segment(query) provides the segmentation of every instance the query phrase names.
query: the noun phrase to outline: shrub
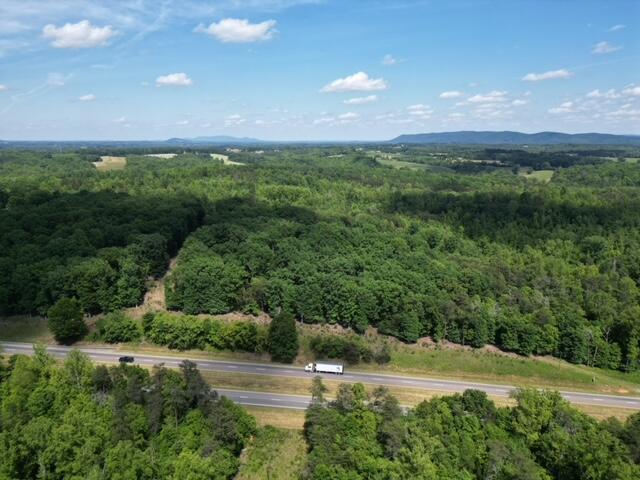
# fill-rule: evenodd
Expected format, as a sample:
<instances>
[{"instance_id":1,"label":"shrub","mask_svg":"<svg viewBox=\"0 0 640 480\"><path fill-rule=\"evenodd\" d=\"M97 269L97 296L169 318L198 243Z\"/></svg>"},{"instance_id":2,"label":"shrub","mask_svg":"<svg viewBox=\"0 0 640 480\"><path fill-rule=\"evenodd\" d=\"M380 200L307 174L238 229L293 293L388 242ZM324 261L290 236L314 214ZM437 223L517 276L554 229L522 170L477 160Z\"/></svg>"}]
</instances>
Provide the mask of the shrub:
<instances>
[{"instance_id":1,"label":"shrub","mask_svg":"<svg viewBox=\"0 0 640 480\"><path fill-rule=\"evenodd\" d=\"M197 348L203 348L207 344L208 322L202 320L196 317L185 315L173 315L165 313L160 313L155 316L148 338L154 343L167 346L173 349L183 350Z\"/></svg>"},{"instance_id":2,"label":"shrub","mask_svg":"<svg viewBox=\"0 0 640 480\"><path fill-rule=\"evenodd\" d=\"M133 342L141 339L142 333L139 324L129 317L125 316L123 312L114 312L107 315L103 320L99 328L99 335L102 340L108 343Z\"/></svg>"},{"instance_id":3,"label":"shrub","mask_svg":"<svg viewBox=\"0 0 640 480\"><path fill-rule=\"evenodd\" d=\"M354 336L350 337L337 336L333 335L320 335L312 338L310 342L310 348L316 357L320 357L338 359L343 359L351 364L355 364L361 361L369 362L373 357L373 353L369 347L365 345L362 339Z\"/></svg>"},{"instance_id":4,"label":"shrub","mask_svg":"<svg viewBox=\"0 0 640 480\"><path fill-rule=\"evenodd\" d=\"M182 350L196 348L204 349L208 346L222 350L255 352L265 350L265 327L260 328L251 322L238 322L228 323L213 319L203 319L188 315L172 315L167 313L149 314L145 314L144 327L147 332L147 337L151 342Z\"/></svg>"}]
</instances>

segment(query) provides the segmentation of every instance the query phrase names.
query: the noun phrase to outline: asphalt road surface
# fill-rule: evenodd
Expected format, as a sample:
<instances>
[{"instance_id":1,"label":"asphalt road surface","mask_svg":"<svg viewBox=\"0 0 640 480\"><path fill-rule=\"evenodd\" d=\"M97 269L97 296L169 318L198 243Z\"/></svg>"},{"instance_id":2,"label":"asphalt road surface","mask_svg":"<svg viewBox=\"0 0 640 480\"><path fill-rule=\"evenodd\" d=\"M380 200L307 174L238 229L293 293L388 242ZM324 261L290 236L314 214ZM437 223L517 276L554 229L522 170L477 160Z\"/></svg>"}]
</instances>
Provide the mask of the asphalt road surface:
<instances>
[{"instance_id":1,"label":"asphalt road surface","mask_svg":"<svg viewBox=\"0 0 640 480\"><path fill-rule=\"evenodd\" d=\"M379 385L436 391L448 394L474 389L485 391L488 395L498 397L508 397L514 388L510 386L458 381L359 372L347 370L344 375L321 374L322 378ZM302 367L263 363L265 364L216 360L191 359L201 370L299 378L309 378L312 374L305 372ZM241 404L275 407L303 409L308 405L309 397L273 393L240 391L216 389L222 394ZM163 363L168 367L177 367L183 359L175 356L148 355L105 348L79 348L97 362L117 363L120 356L128 355L133 356L137 365L153 365ZM640 397L636 397L561 391L563 397L573 403L609 407L640 409ZM28 343L0 342L5 354L32 354L34 345ZM72 347L61 346L47 346L47 352L56 357L65 357Z\"/></svg>"}]
</instances>

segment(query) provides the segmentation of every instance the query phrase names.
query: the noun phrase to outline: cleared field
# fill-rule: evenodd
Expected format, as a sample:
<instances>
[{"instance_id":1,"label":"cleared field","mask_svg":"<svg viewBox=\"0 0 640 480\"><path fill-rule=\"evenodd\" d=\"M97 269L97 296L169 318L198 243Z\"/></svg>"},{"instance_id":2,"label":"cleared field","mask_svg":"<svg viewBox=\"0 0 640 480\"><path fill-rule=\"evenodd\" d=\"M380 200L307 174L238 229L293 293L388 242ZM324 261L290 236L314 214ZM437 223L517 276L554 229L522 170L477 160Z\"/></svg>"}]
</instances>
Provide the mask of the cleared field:
<instances>
[{"instance_id":1,"label":"cleared field","mask_svg":"<svg viewBox=\"0 0 640 480\"><path fill-rule=\"evenodd\" d=\"M530 173L520 172L519 175L525 178L540 181L546 183L550 181L554 173L554 170L537 170L539 171L534 171Z\"/></svg>"},{"instance_id":2,"label":"cleared field","mask_svg":"<svg viewBox=\"0 0 640 480\"><path fill-rule=\"evenodd\" d=\"M121 170L125 168L127 163L126 157L106 156L101 156L99 162L92 162L96 169L100 171Z\"/></svg>"},{"instance_id":3,"label":"cleared field","mask_svg":"<svg viewBox=\"0 0 640 480\"><path fill-rule=\"evenodd\" d=\"M243 163L239 162L231 161L227 155L212 153L209 155L214 159L218 160L222 160L223 164L226 165L246 165Z\"/></svg>"},{"instance_id":4,"label":"cleared field","mask_svg":"<svg viewBox=\"0 0 640 480\"><path fill-rule=\"evenodd\" d=\"M152 157L164 159L170 159L175 157L178 155L175 153L159 153L155 154L147 154L143 156L148 157Z\"/></svg>"},{"instance_id":5,"label":"cleared field","mask_svg":"<svg viewBox=\"0 0 640 480\"><path fill-rule=\"evenodd\" d=\"M291 480L300 478L301 474L306 462L306 445L301 432L267 426L261 429L241 456L241 466L235 480L270 480L274 479Z\"/></svg>"}]
</instances>

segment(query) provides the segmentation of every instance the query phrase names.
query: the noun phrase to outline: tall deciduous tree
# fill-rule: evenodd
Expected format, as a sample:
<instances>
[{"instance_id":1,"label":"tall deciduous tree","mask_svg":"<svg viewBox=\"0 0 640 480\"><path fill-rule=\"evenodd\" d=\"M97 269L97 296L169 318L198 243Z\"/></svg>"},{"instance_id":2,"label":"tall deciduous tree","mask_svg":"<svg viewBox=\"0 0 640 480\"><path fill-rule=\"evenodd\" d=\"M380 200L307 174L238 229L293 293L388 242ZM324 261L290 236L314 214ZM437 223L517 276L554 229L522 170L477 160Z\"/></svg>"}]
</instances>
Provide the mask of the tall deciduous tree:
<instances>
[{"instance_id":1,"label":"tall deciduous tree","mask_svg":"<svg viewBox=\"0 0 640 480\"><path fill-rule=\"evenodd\" d=\"M83 319L83 314L80 306L77 300L72 298L63 297L54 304L48 311L48 318L49 326L56 340L60 343L69 344L83 337L87 332L87 327Z\"/></svg>"},{"instance_id":2,"label":"tall deciduous tree","mask_svg":"<svg viewBox=\"0 0 640 480\"><path fill-rule=\"evenodd\" d=\"M273 318L269 329L268 342L268 348L273 360L283 362L289 363L293 361L297 354L299 346L298 332L297 332L295 320L292 314L288 312L281 312Z\"/></svg>"}]
</instances>

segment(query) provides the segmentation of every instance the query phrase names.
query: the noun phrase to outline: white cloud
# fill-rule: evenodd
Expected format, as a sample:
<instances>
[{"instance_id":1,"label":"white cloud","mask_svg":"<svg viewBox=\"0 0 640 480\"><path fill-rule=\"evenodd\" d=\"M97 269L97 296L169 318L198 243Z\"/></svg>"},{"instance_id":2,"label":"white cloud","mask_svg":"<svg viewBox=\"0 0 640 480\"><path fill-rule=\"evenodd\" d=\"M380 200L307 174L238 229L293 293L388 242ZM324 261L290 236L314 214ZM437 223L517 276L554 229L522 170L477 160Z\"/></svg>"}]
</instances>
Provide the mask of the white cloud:
<instances>
[{"instance_id":1,"label":"white cloud","mask_svg":"<svg viewBox=\"0 0 640 480\"><path fill-rule=\"evenodd\" d=\"M184 120L176 122L176 126L185 126L189 124L189 121L187 120Z\"/></svg>"},{"instance_id":2,"label":"white cloud","mask_svg":"<svg viewBox=\"0 0 640 480\"><path fill-rule=\"evenodd\" d=\"M56 48L86 48L102 46L106 46L109 39L113 37L116 33L110 25L102 27L92 26L88 20L83 20L75 24L67 23L61 27L57 27L52 24L46 25L43 29L43 34L44 38L51 40L51 45Z\"/></svg>"},{"instance_id":3,"label":"white cloud","mask_svg":"<svg viewBox=\"0 0 640 480\"><path fill-rule=\"evenodd\" d=\"M615 89L609 89L608 91L604 92L600 92L599 89L595 89L587 94L586 97L589 98L596 98L615 99L620 97L621 95L617 93Z\"/></svg>"},{"instance_id":4,"label":"white cloud","mask_svg":"<svg viewBox=\"0 0 640 480\"><path fill-rule=\"evenodd\" d=\"M225 127L233 126L237 126L241 125L247 121L245 118L238 114L234 114L227 116L224 123Z\"/></svg>"},{"instance_id":5,"label":"white cloud","mask_svg":"<svg viewBox=\"0 0 640 480\"><path fill-rule=\"evenodd\" d=\"M529 101L520 99L516 99L511 102L512 107L513 106L521 106L525 105L529 103Z\"/></svg>"},{"instance_id":6,"label":"white cloud","mask_svg":"<svg viewBox=\"0 0 640 480\"><path fill-rule=\"evenodd\" d=\"M506 101L506 97L507 91L502 91L495 90L485 94L477 94L467 99L467 101L471 103L497 103Z\"/></svg>"},{"instance_id":7,"label":"white cloud","mask_svg":"<svg viewBox=\"0 0 640 480\"><path fill-rule=\"evenodd\" d=\"M596 44L592 49L592 53L597 54L605 54L614 52L619 50L623 47L613 45L606 41L601 41Z\"/></svg>"},{"instance_id":8,"label":"white cloud","mask_svg":"<svg viewBox=\"0 0 640 480\"><path fill-rule=\"evenodd\" d=\"M324 125L335 126L344 125L352 123L356 121L360 118L359 114L353 112L349 112L335 116L327 115L323 112L321 117L314 119L312 123L315 125Z\"/></svg>"},{"instance_id":9,"label":"white cloud","mask_svg":"<svg viewBox=\"0 0 640 480\"><path fill-rule=\"evenodd\" d=\"M127 117L122 116L114 119L113 120L114 123L123 124L127 121L126 118Z\"/></svg>"},{"instance_id":10,"label":"white cloud","mask_svg":"<svg viewBox=\"0 0 640 480\"><path fill-rule=\"evenodd\" d=\"M188 86L192 85L192 80L184 73L173 73L157 77L156 82L156 86L160 87L171 86Z\"/></svg>"},{"instance_id":11,"label":"white cloud","mask_svg":"<svg viewBox=\"0 0 640 480\"><path fill-rule=\"evenodd\" d=\"M627 27L623 24L618 24L613 26L608 29L609 32L613 32L621 30Z\"/></svg>"},{"instance_id":12,"label":"white cloud","mask_svg":"<svg viewBox=\"0 0 640 480\"><path fill-rule=\"evenodd\" d=\"M359 115L356 113L352 112L348 112L338 116L338 119L350 121L359 118Z\"/></svg>"},{"instance_id":13,"label":"white cloud","mask_svg":"<svg viewBox=\"0 0 640 480\"><path fill-rule=\"evenodd\" d=\"M8 90L8 87L6 85L2 84L0 84L0 91L4 91Z\"/></svg>"},{"instance_id":14,"label":"white cloud","mask_svg":"<svg viewBox=\"0 0 640 480\"><path fill-rule=\"evenodd\" d=\"M383 57L382 64L388 66L394 65L398 63L398 60L395 58L390 54L387 54Z\"/></svg>"},{"instance_id":15,"label":"white cloud","mask_svg":"<svg viewBox=\"0 0 640 480\"><path fill-rule=\"evenodd\" d=\"M530 73L526 75L522 78L522 81L529 81L534 82L553 79L564 79L569 78L574 74L565 69L560 69L558 70L549 71L542 73Z\"/></svg>"},{"instance_id":16,"label":"white cloud","mask_svg":"<svg viewBox=\"0 0 640 480\"><path fill-rule=\"evenodd\" d=\"M385 90L387 87L385 80L381 78L376 79L370 78L366 72L358 72L344 78L337 79L321 88L321 92L332 92L355 91L370 91Z\"/></svg>"},{"instance_id":17,"label":"white cloud","mask_svg":"<svg viewBox=\"0 0 640 480\"><path fill-rule=\"evenodd\" d=\"M562 103L560 106L549 109L549 113L556 114L570 113L573 112L574 103L570 101L569 101Z\"/></svg>"},{"instance_id":18,"label":"white cloud","mask_svg":"<svg viewBox=\"0 0 640 480\"><path fill-rule=\"evenodd\" d=\"M456 119L460 119L465 117L465 114L458 112L452 112L454 113L449 113L448 116L450 118Z\"/></svg>"},{"instance_id":19,"label":"white cloud","mask_svg":"<svg viewBox=\"0 0 640 480\"><path fill-rule=\"evenodd\" d=\"M415 104L407 107L407 111L409 115L423 119L427 119L432 115L433 111L431 107L427 105L421 104Z\"/></svg>"},{"instance_id":20,"label":"white cloud","mask_svg":"<svg viewBox=\"0 0 640 480\"><path fill-rule=\"evenodd\" d=\"M453 90L455 91L448 91L442 92L439 96L439 98L444 99L460 98L463 94L462 92Z\"/></svg>"},{"instance_id":21,"label":"white cloud","mask_svg":"<svg viewBox=\"0 0 640 480\"><path fill-rule=\"evenodd\" d=\"M370 95L368 96L362 97L358 97L345 100L344 101L343 103L349 105L356 105L365 104L369 103L376 102L378 99L377 95Z\"/></svg>"},{"instance_id":22,"label":"white cloud","mask_svg":"<svg viewBox=\"0 0 640 480\"><path fill-rule=\"evenodd\" d=\"M334 122L335 118L331 116L324 116L314 120L313 123L314 125L329 124Z\"/></svg>"},{"instance_id":23,"label":"white cloud","mask_svg":"<svg viewBox=\"0 0 640 480\"><path fill-rule=\"evenodd\" d=\"M632 85L623 90L622 92L626 95L633 96L640 96L640 86L636 86Z\"/></svg>"},{"instance_id":24,"label":"white cloud","mask_svg":"<svg viewBox=\"0 0 640 480\"><path fill-rule=\"evenodd\" d=\"M67 81L71 78L72 75L63 75L59 73L49 73L47 79L47 85L55 87L61 87L65 85Z\"/></svg>"},{"instance_id":25,"label":"white cloud","mask_svg":"<svg viewBox=\"0 0 640 480\"><path fill-rule=\"evenodd\" d=\"M253 24L246 19L225 18L221 20L217 23L213 22L206 28L202 25L197 26L195 31L205 33L214 37L220 41L227 43L248 43L267 40L271 39L276 32L275 28L276 20L269 20Z\"/></svg>"},{"instance_id":26,"label":"white cloud","mask_svg":"<svg viewBox=\"0 0 640 480\"><path fill-rule=\"evenodd\" d=\"M96 98L97 97L93 94L88 94L78 97L79 102L80 101L85 102L94 101Z\"/></svg>"}]
</instances>

